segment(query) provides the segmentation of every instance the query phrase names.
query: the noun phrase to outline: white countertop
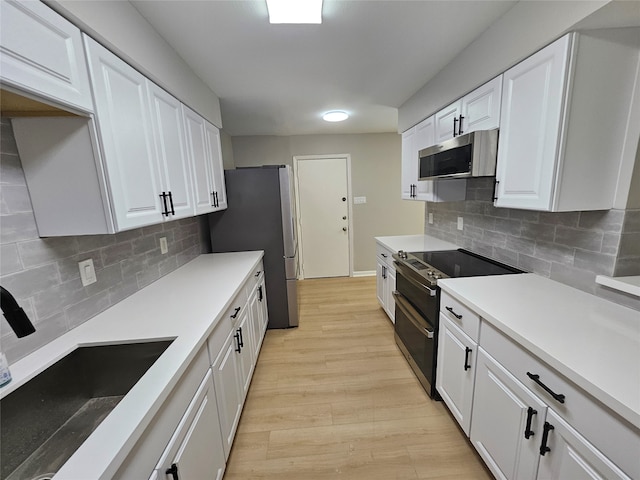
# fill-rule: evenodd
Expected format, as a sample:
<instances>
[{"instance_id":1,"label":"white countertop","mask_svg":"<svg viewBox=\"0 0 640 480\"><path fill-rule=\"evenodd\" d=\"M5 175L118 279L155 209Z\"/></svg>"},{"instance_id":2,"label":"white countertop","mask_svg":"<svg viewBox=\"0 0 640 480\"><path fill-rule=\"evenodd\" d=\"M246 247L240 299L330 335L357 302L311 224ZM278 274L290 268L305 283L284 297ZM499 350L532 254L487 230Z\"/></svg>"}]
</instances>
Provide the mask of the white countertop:
<instances>
[{"instance_id":1,"label":"white countertop","mask_svg":"<svg viewBox=\"0 0 640 480\"><path fill-rule=\"evenodd\" d=\"M639 297L640 297L640 276L609 277L608 276L598 275L596 278L596 283Z\"/></svg>"},{"instance_id":2,"label":"white countertop","mask_svg":"<svg viewBox=\"0 0 640 480\"><path fill-rule=\"evenodd\" d=\"M110 478L144 431L211 332L221 316L262 258L263 251L202 255L17 362L11 366L12 382L0 390L0 399L78 347L85 345L126 343L165 339L176 339L61 469L63 477L81 480L88 479Z\"/></svg>"},{"instance_id":3,"label":"white countertop","mask_svg":"<svg viewBox=\"0 0 640 480\"><path fill-rule=\"evenodd\" d=\"M375 237L376 242L394 252L401 250L409 252L416 252L446 250L454 250L460 247L452 243L427 235L404 235L402 236L389 236Z\"/></svg>"},{"instance_id":4,"label":"white countertop","mask_svg":"<svg viewBox=\"0 0 640 480\"><path fill-rule=\"evenodd\" d=\"M533 274L445 279L438 282L442 289L462 302L526 349L637 427L640 427L640 312L614 303L546 278Z\"/></svg>"}]
</instances>

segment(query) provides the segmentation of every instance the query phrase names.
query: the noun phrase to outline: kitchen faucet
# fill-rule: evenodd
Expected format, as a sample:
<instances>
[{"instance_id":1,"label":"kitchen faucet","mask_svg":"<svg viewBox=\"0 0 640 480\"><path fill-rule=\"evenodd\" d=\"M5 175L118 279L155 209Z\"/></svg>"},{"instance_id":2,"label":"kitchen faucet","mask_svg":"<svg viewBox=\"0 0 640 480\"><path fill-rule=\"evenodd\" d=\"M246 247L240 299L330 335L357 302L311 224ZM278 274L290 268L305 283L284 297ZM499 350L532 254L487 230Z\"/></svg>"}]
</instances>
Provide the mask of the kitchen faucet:
<instances>
[{"instance_id":1,"label":"kitchen faucet","mask_svg":"<svg viewBox=\"0 0 640 480\"><path fill-rule=\"evenodd\" d=\"M0 286L0 306L4 315L17 337L20 338L31 334L35 332L35 328L22 308L17 303L14 297L5 288Z\"/></svg>"}]
</instances>

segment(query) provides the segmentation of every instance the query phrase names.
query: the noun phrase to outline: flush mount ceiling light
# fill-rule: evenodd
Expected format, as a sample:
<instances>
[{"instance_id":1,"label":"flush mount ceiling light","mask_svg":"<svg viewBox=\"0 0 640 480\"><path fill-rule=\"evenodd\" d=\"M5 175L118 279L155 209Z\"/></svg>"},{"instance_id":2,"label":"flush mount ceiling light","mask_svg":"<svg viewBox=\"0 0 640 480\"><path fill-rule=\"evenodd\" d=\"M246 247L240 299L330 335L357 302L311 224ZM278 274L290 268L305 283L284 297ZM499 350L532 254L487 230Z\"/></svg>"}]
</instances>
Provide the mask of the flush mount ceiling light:
<instances>
[{"instance_id":1,"label":"flush mount ceiling light","mask_svg":"<svg viewBox=\"0 0 640 480\"><path fill-rule=\"evenodd\" d=\"M271 24L322 24L322 19L321 15L322 11L322 0L266 0L269 16L269 20Z\"/></svg>"},{"instance_id":2,"label":"flush mount ceiling light","mask_svg":"<svg viewBox=\"0 0 640 480\"><path fill-rule=\"evenodd\" d=\"M322 118L326 121L329 122L338 122L346 120L349 116L346 112L342 111L332 111L325 113Z\"/></svg>"}]
</instances>

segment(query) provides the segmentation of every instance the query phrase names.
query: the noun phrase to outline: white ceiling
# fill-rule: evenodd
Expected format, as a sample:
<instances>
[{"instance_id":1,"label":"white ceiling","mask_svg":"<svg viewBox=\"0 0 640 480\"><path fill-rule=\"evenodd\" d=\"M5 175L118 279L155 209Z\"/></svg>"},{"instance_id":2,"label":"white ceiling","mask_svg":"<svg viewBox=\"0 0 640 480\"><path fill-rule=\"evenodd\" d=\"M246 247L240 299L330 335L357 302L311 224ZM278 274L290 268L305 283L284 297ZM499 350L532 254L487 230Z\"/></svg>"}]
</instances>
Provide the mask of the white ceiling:
<instances>
[{"instance_id":1,"label":"white ceiling","mask_svg":"<svg viewBox=\"0 0 640 480\"><path fill-rule=\"evenodd\" d=\"M270 25L264 0L132 0L132 4L220 98L224 130L231 135L296 135L303 134L397 132L397 109L460 52L517 2L501 0L470 1L424 0L324 0L322 25ZM346 110L352 117L344 122L332 124L320 120L322 113L335 109Z\"/></svg>"}]
</instances>

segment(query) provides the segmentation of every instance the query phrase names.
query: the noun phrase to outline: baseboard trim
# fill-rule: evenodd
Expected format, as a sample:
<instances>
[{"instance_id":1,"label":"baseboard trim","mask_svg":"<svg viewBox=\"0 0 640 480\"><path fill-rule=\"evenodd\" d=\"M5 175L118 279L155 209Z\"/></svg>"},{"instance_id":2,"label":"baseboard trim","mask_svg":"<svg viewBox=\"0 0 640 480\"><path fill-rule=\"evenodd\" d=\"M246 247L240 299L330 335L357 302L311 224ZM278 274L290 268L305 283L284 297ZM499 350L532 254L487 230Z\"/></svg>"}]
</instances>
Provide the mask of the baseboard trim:
<instances>
[{"instance_id":1,"label":"baseboard trim","mask_svg":"<svg viewBox=\"0 0 640 480\"><path fill-rule=\"evenodd\" d=\"M353 277L359 277L376 276L376 271L374 270L370 271L354 271L353 273Z\"/></svg>"}]
</instances>

